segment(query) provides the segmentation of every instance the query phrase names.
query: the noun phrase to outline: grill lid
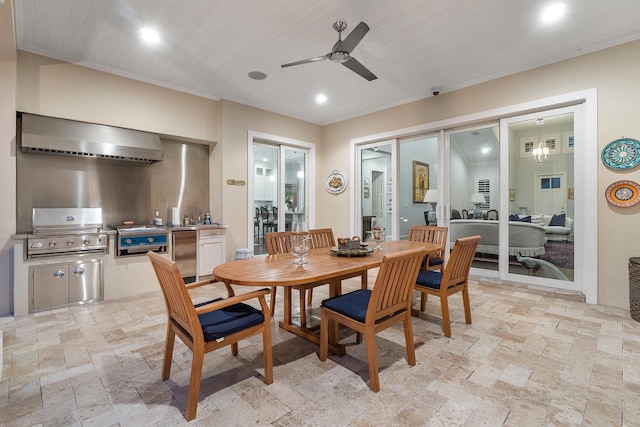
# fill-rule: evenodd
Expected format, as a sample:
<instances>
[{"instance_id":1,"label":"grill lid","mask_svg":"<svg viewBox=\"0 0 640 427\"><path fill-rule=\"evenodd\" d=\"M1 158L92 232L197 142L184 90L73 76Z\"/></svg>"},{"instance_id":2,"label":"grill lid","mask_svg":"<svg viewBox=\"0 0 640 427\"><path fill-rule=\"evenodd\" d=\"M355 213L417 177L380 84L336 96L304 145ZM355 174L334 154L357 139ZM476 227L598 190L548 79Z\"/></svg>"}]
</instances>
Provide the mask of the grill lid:
<instances>
[{"instance_id":1,"label":"grill lid","mask_svg":"<svg viewBox=\"0 0 640 427\"><path fill-rule=\"evenodd\" d=\"M76 233L85 232L99 232L103 227L102 208L33 208L32 215L32 228L34 234Z\"/></svg>"}]
</instances>

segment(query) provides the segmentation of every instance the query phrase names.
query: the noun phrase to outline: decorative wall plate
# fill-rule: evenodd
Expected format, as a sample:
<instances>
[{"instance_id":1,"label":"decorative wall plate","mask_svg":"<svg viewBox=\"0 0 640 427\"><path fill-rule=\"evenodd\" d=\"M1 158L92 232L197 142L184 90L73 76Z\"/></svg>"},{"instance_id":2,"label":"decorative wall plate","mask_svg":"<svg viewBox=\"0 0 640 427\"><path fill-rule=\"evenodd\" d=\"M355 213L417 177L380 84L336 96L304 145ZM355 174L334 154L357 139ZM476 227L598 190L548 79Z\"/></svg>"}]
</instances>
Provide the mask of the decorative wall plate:
<instances>
[{"instance_id":1,"label":"decorative wall plate","mask_svg":"<svg viewBox=\"0 0 640 427\"><path fill-rule=\"evenodd\" d=\"M636 182L625 180L612 183L607 189L605 193L605 197L610 205L620 207L630 207L640 203L640 187Z\"/></svg>"},{"instance_id":2,"label":"decorative wall plate","mask_svg":"<svg viewBox=\"0 0 640 427\"><path fill-rule=\"evenodd\" d=\"M325 183L325 187L328 192L332 194L339 194L343 192L346 188L347 184L347 180L345 175L342 171L334 170L327 177Z\"/></svg>"},{"instance_id":3,"label":"decorative wall plate","mask_svg":"<svg viewBox=\"0 0 640 427\"><path fill-rule=\"evenodd\" d=\"M630 169L634 168L640 164L640 141L630 138L622 138L613 141L606 146L605 147L602 152L602 160L605 165L611 169L622 170Z\"/></svg>"}]
</instances>

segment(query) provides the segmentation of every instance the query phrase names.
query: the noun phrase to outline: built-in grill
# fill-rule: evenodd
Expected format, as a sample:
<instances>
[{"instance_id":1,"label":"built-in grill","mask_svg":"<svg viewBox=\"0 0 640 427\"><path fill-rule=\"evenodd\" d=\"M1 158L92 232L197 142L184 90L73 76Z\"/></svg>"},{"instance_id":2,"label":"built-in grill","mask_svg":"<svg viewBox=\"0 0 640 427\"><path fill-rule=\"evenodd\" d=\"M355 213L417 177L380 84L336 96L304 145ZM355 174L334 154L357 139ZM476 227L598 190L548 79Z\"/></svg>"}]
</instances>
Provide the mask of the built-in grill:
<instances>
[{"instance_id":1,"label":"built-in grill","mask_svg":"<svg viewBox=\"0 0 640 427\"><path fill-rule=\"evenodd\" d=\"M26 259L68 255L71 254L108 253L108 236L103 230L102 208L33 208L32 219L32 234L27 237Z\"/></svg>"},{"instance_id":2,"label":"built-in grill","mask_svg":"<svg viewBox=\"0 0 640 427\"><path fill-rule=\"evenodd\" d=\"M34 312L99 300L103 298L103 271L102 267L104 256L108 251L108 235L103 229L102 208L34 208L32 214L32 234L27 237L26 258L36 262L29 264L29 311Z\"/></svg>"},{"instance_id":3,"label":"built-in grill","mask_svg":"<svg viewBox=\"0 0 640 427\"><path fill-rule=\"evenodd\" d=\"M118 236L117 237L117 248L116 256L119 257L135 255L142 255L149 251L160 253L167 253L167 246L169 231L166 227L151 225L139 225L137 226L129 226L117 227Z\"/></svg>"}]
</instances>

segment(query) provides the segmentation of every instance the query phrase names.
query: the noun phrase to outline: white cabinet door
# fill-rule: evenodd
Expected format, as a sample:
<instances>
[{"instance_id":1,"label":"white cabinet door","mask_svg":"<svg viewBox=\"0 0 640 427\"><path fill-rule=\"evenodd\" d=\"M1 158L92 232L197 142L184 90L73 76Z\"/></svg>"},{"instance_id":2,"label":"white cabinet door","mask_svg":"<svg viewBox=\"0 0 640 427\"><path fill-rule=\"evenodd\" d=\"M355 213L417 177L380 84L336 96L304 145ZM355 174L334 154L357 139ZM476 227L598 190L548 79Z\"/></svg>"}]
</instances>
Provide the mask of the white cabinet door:
<instances>
[{"instance_id":1,"label":"white cabinet door","mask_svg":"<svg viewBox=\"0 0 640 427\"><path fill-rule=\"evenodd\" d=\"M198 257L198 276L206 276L211 275L214 267L223 263L224 261L224 238L218 238L214 239L200 239Z\"/></svg>"}]
</instances>

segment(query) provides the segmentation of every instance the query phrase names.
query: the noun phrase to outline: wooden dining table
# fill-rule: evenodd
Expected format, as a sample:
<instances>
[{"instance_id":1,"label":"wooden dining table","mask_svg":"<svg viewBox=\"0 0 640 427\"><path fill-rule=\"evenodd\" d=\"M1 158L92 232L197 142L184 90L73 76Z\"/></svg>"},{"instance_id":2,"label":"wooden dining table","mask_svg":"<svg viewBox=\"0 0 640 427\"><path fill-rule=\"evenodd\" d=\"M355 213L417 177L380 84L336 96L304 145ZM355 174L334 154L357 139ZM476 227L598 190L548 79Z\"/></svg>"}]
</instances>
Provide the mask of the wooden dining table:
<instances>
[{"instance_id":1,"label":"wooden dining table","mask_svg":"<svg viewBox=\"0 0 640 427\"><path fill-rule=\"evenodd\" d=\"M375 250L364 256L342 256L328 248L313 249L305 258L306 263L301 265L294 264L295 256L290 253L232 261L216 266L213 271L215 279L226 284L229 289L231 285L266 287L280 286L284 288L284 316L278 326L319 345L318 327L302 327L292 322L292 286L319 283L328 283L330 297L341 295L341 278L352 274L356 274L380 266L385 255L417 247L424 247L428 254L435 254L441 249L437 244L431 243L401 240L382 242L382 250ZM329 334L329 348L334 354L345 354L344 347L339 345L337 334Z\"/></svg>"}]
</instances>

